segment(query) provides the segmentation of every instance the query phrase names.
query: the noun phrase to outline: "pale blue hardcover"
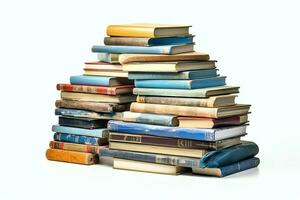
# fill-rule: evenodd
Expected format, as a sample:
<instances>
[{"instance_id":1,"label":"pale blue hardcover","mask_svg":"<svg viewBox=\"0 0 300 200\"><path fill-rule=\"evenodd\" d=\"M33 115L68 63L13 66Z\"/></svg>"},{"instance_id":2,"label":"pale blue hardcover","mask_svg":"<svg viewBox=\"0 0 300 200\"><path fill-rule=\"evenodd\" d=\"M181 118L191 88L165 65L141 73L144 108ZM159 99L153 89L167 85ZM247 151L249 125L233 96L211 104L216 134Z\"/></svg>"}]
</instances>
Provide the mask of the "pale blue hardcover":
<instances>
[{"instance_id":1,"label":"pale blue hardcover","mask_svg":"<svg viewBox=\"0 0 300 200\"><path fill-rule=\"evenodd\" d=\"M71 84L88 85L94 85L109 86L110 80L115 77L96 76L89 76L80 75L76 76L71 76L70 78L70 82Z\"/></svg>"},{"instance_id":2,"label":"pale blue hardcover","mask_svg":"<svg viewBox=\"0 0 300 200\"><path fill-rule=\"evenodd\" d=\"M105 128L99 129L85 129L81 128L69 127L57 125L53 125L52 127L52 131L55 132L60 133L64 133L76 135L80 135L94 137L107 137L108 131L109 130Z\"/></svg>"}]
</instances>

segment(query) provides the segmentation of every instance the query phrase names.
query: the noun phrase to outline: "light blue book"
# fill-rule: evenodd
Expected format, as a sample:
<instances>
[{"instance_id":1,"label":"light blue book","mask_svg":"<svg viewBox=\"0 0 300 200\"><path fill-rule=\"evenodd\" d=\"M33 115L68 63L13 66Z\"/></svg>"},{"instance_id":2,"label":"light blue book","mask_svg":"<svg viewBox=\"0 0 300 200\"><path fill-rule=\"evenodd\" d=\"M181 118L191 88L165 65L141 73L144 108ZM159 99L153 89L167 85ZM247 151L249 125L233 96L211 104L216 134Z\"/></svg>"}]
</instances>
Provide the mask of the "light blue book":
<instances>
[{"instance_id":1,"label":"light blue book","mask_svg":"<svg viewBox=\"0 0 300 200\"><path fill-rule=\"evenodd\" d=\"M103 113L77 109L58 108L56 109L55 110L55 115L59 115L66 116L83 118L100 119L109 119L122 120L123 116L123 113L121 112Z\"/></svg>"},{"instance_id":2,"label":"light blue book","mask_svg":"<svg viewBox=\"0 0 300 200\"><path fill-rule=\"evenodd\" d=\"M96 45L92 47L92 52L99 53L103 52L110 53L126 53L155 54L176 54L180 53L191 52L193 51L194 43L190 43L192 44L169 45L157 46L144 47L140 46L128 46L104 45L100 45L98 46Z\"/></svg>"},{"instance_id":3,"label":"light blue book","mask_svg":"<svg viewBox=\"0 0 300 200\"><path fill-rule=\"evenodd\" d=\"M138 88L156 88L175 89L195 89L211 87L222 86L226 84L225 81L226 77L222 76L223 77L215 77L202 79L188 80L135 80L135 87Z\"/></svg>"},{"instance_id":4,"label":"light blue book","mask_svg":"<svg viewBox=\"0 0 300 200\"><path fill-rule=\"evenodd\" d=\"M53 132L62 133L77 135L80 135L92 137L101 137L103 138L108 136L108 129L104 128L98 129L85 129L81 128L69 127L57 125L53 125L52 128L52 130Z\"/></svg>"},{"instance_id":5,"label":"light blue book","mask_svg":"<svg viewBox=\"0 0 300 200\"><path fill-rule=\"evenodd\" d=\"M128 79L135 80L190 80L206 78L214 77L218 76L217 73L217 69L207 69L203 70L186 71L180 72L158 72L154 73L148 72L129 72L128 77Z\"/></svg>"},{"instance_id":6,"label":"light blue book","mask_svg":"<svg viewBox=\"0 0 300 200\"><path fill-rule=\"evenodd\" d=\"M89 76L79 75L77 76L71 76L70 78L70 82L71 84L86 85L90 85L109 86L113 86L130 84L133 82L131 81L126 78L116 77L98 76Z\"/></svg>"}]
</instances>

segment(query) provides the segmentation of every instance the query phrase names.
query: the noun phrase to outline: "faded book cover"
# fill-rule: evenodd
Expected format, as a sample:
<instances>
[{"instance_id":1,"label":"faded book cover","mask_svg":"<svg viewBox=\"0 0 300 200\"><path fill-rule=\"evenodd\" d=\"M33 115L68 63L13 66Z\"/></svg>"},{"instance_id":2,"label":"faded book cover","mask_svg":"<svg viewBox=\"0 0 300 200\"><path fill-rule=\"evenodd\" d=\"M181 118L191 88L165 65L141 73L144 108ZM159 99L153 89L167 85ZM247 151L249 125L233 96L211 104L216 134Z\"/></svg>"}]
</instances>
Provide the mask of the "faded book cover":
<instances>
[{"instance_id":1,"label":"faded book cover","mask_svg":"<svg viewBox=\"0 0 300 200\"><path fill-rule=\"evenodd\" d=\"M108 146L98 146L87 144L81 144L71 143L55 141L50 141L49 146L50 148L55 149L68 150L72 151L76 151L88 153L98 154L104 148Z\"/></svg>"}]
</instances>

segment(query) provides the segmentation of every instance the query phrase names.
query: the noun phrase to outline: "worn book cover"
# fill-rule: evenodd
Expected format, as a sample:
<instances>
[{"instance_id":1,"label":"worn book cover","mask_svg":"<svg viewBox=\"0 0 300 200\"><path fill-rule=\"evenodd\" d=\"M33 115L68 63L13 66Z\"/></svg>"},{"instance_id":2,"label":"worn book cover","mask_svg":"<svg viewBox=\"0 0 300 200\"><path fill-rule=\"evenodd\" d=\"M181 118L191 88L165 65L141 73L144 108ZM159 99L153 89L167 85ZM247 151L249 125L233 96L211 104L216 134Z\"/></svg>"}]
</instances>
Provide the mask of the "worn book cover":
<instances>
[{"instance_id":1,"label":"worn book cover","mask_svg":"<svg viewBox=\"0 0 300 200\"><path fill-rule=\"evenodd\" d=\"M74 151L84 152L88 153L99 154L101 150L108 146L98 146L87 144L83 144L71 143L55 141L50 141L49 146L50 148L55 149L67 150Z\"/></svg>"},{"instance_id":2,"label":"worn book cover","mask_svg":"<svg viewBox=\"0 0 300 200\"><path fill-rule=\"evenodd\" d=\"M95 145L99 146L108 144L108 138L93 137L89 136L79 135L64 133L55 133L54 136L54 140L56 141L72 143L82 144Z\"/></svg>"},{"instance_id":3,"label":"worn book cover","mask_svg":"<svg viewBox=\"0 0 300 200\"><path fill-rule=\"evenodd\" d=\"M118 120L122 120L123 116L123 114L122 112L118 112L104 113L87 111L85 110L71 109L57 108L59 109L55 109L55 115L67 116L72 117L88 118L95 119L106 119L108 120L113 119Z\"/></svg>"},{"instance_id":4,"label":"worn book cover","mask_svg":"<svg viewBox=\"0 0 300 200\"><path fill-rule=\"evenodd\" d=\"M64 133L76 135L88 136L92 137L96 137L107 138L108 136L108 129L104 128L90 129L78 128L74 127L70 127L58 125L53 125L52 127L52 131L55 132L60 133Z\"/></svg>"},{"instance_id":5,"label":"worn book cover","mask_svg":"<svg viewBox=\"0 0 300 200\"><path fill-rule=\"evenodd\" d=\"M70 79L70 83L73 85L85 85L104 86L111 86L128 85L132 85L133 82L132 81L127 79L127 78L118 77L100 76L93 76L79 75L77 76L71 76Z\"/></svg>"},{"instance_id":6,"label":"worn book cover","mask_svg":"<svg viewBox=\"0 0 300 200\"><path fill-rule=\"evenodd\" d=\"M104 53L97 53L97 57L99 61L113 64L119 64L119 56L122 54L106 53L102 52Z\"/></svg>"},{"instance_id":7,"label":"worn book cover","mask_svg":"<svg viewBox=\"0 0 300 200\"><path fill-rule=\"evenodd\" d=\"M89 129L106 128L108 120L102 119L101 119L83 118L66 116L59 116L59 125L64 126L76 127L81 128Z\"/></svg>"}]
</instances>

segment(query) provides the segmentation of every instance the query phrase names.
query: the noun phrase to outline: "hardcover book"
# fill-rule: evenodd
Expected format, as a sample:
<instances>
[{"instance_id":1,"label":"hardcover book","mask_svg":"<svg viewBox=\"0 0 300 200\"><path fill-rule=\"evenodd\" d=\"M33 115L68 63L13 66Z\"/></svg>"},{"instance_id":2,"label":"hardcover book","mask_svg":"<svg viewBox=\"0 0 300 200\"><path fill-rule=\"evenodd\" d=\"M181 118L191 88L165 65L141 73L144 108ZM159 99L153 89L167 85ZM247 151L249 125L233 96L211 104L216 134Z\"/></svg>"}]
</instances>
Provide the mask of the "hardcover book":
<instances>
[{"instance_id":1,"label":"hardcover book","mask_svg":"<svg viewBox=\"0 0 300 200\"><path fill-rule=\"evenodd\" d=\"M107 138L108 136L108 129L104 128L94 129L87 129L71 127L57 125L53 125L52 127L52 131L55 132L60 133L64 133L76 135L80 135L94 137L98 137Z\"/></svg>"},{"instance_id":2,"label":"hardcover book","mask_svg":"<svg viewBox=\"0 0 300 200\"><path fill-rule=\"evenodd\" d=\"M132 81L128 80L127 78L115 77L97 76L89 76L79 75L77 76L71 76L70 79L70 83L73 85L86 85L105 86L113 86L124 85L128 85L132 84Z\"/></svg>"},{"instance_id":3,"label":"hardcover book","mask_svg":"<svg viewBox=\"0 0 300 200\"><path fill-rule=\"evenodd\" d=\"M169 105L159 104L141 103L133 102L130 107L130 111L133 112L149 113L173 115L184 116L198 117L217 118L221 118L239 115L243 115L248 113L250 108L250 105L242 104L237 104L232 106L220 107L213 108L209 107L203 107L181 106Z\"/></svg>"},{"instance_id":4,"label":"hardcover book","mask_svg":"<svg viewBox=\"0 0 300 200\"><path fill-rule=\"evenodd\" d=\"M110 132L117 132L142 135L140 134L158 136L163 137L167 137L185 139L195 140L208 141L215 141L241 136L246 134L246 125L217 128L211 129L189 128L173 127L153 125L137 123L133 123L120 121L110 120L108 123L108 128Z\"/></svg>"},{"instance_id":5,"label":"hardcover book","mask_svg":"<svg viewBox=\"0 0 300 200\"><path fill-rule=\"evenodd\" d=\"M126 77L127 78L128 76L128 72L122 71L107 71L93 70L84 68L84 72L83 75L92 76L107 76L120 77L124 77L122 78Z\"/></svg>"},{"instance_id":6,"label":"hardcover book","mask_svg":"<svg viewBox=\"0 0 300 200\"><path fill-rule=\"evenodd\" d=\"M106 128L108 120L99 119L85 118L72 117L60 116L59 119L59 125L63 126L67 126L81 128L89 129Z\"/></svg>"},{"instance_id":7,"label":"hardcover book","mask_svg":"<svg viewBox=\"0 0 300 200\"><path fill-rule=\"evenodd\" d=\"M74 151L84 152L89 153L98 154L102 151L101 150L105 148L107 146L98 146L87 144L82 144L70 143L54 141L50 141L49 146L50 148L55 149L67 150Z\"/></svg>"},{"instance_id":8,"label":"hardcover book","mask_svg":"<svg viewBox=\"0 0 300 200\"><path fill-rule=\"evenodd\" d=\"M72 117L88 118L95 119L109 119L122 120L123 116L122 112L121 112L103 113L87 111L85 110L71 109L57 108L59 109L55 109L55 115L69 116Z\"/></svg>"},{"instance_id":9,"label":"hardcover book","mask_svg":"<svg viewBox=\"0 0 300 200\"><path fill-rule=\"evenodd\" d=\"M83 69L87 70L91 70L106 71L122 71L122 65L118 64L112 64L107 62L95 61L91 61L89 62L85 62L84 65L85 63L85 68Z\"/></svg>"},{"instance_id":10,"label":"hardcover book","mask_svg":"<svg viewBox=\"0 0 300 200\"><path fill-rule=\"evenodd\" d=\"M97 56L98 60L100 61L109 63L114 64L118 64L119 62L119 57L121 54L105 53L98 53Z\"/></svg>"},{"instance_id":11,"label":"hardcover book","mask_svg":"<svg viewBox=\"0 0 300 200\"><path fill-rule=\"evenodd\" d=\"M106 138L93 137L80 135L69 134L61 133L55 133L54 136L54 140L56 141L72 143L82 144L93 145L99 145L99 146L108 144L108 139Z\"/></svg>"},{"instance_id":12,"label":"hardcover book","mask_svg":"<svg viewBox=\"0 0 300 200\"><path fill-rule=\"evenodd\" d=\"M46 156L48 160L57 161L67 162L72 163L89 165L98 163L99 159L97 154L88 153L73 151L64 150L56 149L47 149L46 154Z\"/></svg>"}]
</instances>

